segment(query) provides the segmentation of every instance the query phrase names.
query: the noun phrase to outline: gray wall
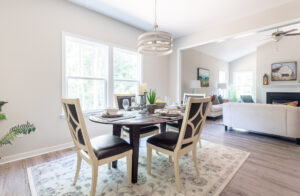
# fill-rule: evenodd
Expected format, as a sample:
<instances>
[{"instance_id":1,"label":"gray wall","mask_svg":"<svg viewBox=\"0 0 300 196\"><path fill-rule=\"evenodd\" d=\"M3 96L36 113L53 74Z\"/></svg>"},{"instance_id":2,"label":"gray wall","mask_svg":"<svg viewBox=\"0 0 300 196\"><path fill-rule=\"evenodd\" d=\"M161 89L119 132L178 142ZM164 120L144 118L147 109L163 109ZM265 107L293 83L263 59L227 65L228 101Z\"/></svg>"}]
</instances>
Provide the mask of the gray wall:
<instances>
[{"instance_id":1,"label":"gray wall","mask_svg":"<svg viewBox=\"0 0 300 196\"><path fill-rule=\"evenodd\" d=\"M217 87L219 75L219 71L221 70L225 71L227 80L228 82L228 63L219 59L212 57L195 50L191 49L182 52L182 79L181 83L182 87L182 93L181 98L183 95L183 93L188 92L192 92L192 90L188 88L188 82L191 80L196 80L197 78L197 69L198 67L203 68L210 70L210 81L209 87L204 87L200 89L197 89L197 93L204 93L207 95L212 95L213 93L217 93Z\"/></svg>"}]
</instances>

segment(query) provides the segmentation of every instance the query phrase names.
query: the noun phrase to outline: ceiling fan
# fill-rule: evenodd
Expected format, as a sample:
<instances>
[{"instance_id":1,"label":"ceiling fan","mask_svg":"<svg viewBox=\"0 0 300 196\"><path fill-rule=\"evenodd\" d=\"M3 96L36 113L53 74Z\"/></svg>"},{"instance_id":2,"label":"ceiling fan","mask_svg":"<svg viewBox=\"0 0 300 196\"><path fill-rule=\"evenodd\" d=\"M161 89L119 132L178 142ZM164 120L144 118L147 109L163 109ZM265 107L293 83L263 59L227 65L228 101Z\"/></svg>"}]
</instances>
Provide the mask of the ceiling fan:
<instances>
[{"instance_id":1,"label":"ceiling fan","mask_svg":"<svg viewBox=\"0 0 300 196\"><path fill-rule=\"evenodd\" d=\"M273 40L277 42L281 40L284 36L295 36L300 35L300 33L290 33L296 31L299 29L293 29L285 31L281 31L277 29L277 31L272 33L271 36Z\"/></svg>"}]
</instances>

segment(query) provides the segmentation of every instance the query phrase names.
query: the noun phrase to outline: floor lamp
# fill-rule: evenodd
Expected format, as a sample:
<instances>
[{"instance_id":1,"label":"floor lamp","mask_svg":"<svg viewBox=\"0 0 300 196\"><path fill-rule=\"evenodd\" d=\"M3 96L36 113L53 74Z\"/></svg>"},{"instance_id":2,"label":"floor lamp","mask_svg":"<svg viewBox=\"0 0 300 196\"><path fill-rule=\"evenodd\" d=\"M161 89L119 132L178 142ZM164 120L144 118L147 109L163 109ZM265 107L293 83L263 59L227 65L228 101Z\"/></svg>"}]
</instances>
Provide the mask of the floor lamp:
<instances>
[{"instance_id":1,"label":"floor lamp","mask_svg":"<svg viewBox=\"0 0 300 196\"><path fill-rule=\"evenodd\" d=\"M223 96L222 94L223 98L225 96L224 91L226 88L227 90L227 84L225 83L218 83L218 86L217 84L218 89L221 89L222 91Z\"/></svg>"},{"instance_id":2,"label":"floor lamp","mask_svg":"<svg viewBox=\"0 0 300 196\"><path fill-rule=\"evenodd\" d=\"M190 80L189 83L189 88L192 89L192 93L195 94L196 93L196 89L197 89L201 88L201 84L200 80Z\"/></svg>"}]
</instances>

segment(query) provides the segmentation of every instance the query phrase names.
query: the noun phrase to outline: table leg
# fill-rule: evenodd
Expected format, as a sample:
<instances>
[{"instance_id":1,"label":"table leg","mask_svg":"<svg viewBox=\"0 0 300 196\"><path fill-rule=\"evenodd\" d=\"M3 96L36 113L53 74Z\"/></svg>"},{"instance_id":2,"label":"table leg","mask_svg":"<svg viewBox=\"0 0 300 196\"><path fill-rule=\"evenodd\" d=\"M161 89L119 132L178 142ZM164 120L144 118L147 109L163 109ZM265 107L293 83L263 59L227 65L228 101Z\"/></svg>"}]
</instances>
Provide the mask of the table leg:
<instances>
[{"instance_id":1,"label":"table leg","mask_svg":"<svg viewBox=\"0 0 300 196\"><path fill-rule=\"evenodd\" d=\"M120 137L121 135L121 130L122 126L113 124L113 135L116 136ZM113 161L112 163L112 167L115 168L117 168L117 161Z\"/></svg>"},{"instance_id":2,"label":"table leg","mask_svg":"<svg viewBox=\"0 0 300 196\"><path fill-rule=\"evenodd\" d=\"M133 149L132 162L132 183L136 183L138 179L138 164L139 152L139 148L140 132L139 131L140 127L136 126L130 126L130 143Z\"/></svg>"},{"instance_id":3,"label":"table leg","mask_svg":"<svg viewBox=\"0 0 300 196\"><path fill-rule=\"evenodd\" d=\"M166 132L166 123L160 123L160 132L162 133Z\"/></svg>"},{"instance_id":4,"label":"table leg","mask_svg":"<svg viewBox=\"0 0 300 196\"><path fill-rule=\"evenodd\" d=\"M181 119L179 120L178 121L178 131L180 132L183 120Z\"/></svg>"}]
</instances>

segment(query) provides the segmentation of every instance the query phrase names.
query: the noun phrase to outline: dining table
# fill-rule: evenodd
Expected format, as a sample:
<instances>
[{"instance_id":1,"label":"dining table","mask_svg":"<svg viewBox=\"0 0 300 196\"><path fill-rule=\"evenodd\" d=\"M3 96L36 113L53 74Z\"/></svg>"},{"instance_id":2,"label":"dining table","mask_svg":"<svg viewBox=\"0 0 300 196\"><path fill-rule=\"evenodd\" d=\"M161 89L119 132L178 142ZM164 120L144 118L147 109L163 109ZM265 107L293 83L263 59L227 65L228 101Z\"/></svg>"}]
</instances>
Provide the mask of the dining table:
<instances>
[{"instance_id":1,"label":"dining table","mask_svg":"<svg viewBox=\"0 0 300 196\"><path fill-rule=\"evenodd\" d=\"M139 156L140 134L140 128L150 125L160 125L160 133L166 132L166 126L167 122L178 122L179 128L182 125L183 115L179 115L174 117L163 116L160 114L141 113L137 111L127 111L123 113L123 117L114 119L115 118L104 118L101 114L95 115L90 115L89 120L95 123L106 124L111 124L113 129L112 130L112 134L119 137L121 136L122 126L126 126L129 127L129 140L133 150L132 159L132 183L137 183L138 179L138 162ZM117 168L117 160L112 163L112 168Z\"/></svg>"}]
</instances>

